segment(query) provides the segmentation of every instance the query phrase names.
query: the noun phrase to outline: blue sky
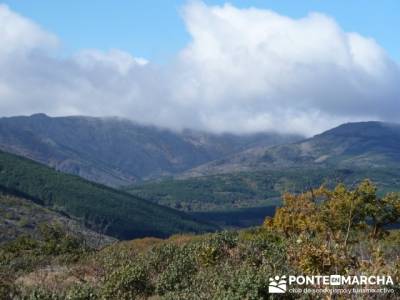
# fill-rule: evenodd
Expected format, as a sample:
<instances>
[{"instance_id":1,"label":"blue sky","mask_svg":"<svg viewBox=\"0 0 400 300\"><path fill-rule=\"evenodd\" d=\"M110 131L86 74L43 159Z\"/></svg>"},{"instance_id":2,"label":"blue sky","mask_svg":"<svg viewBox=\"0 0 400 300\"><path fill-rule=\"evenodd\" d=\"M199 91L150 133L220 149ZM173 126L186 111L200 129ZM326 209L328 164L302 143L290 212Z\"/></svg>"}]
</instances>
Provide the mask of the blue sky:
<instances>
[{"instance_id":1,"label":"blue sky","mask_svg":"<svg viewBox=\"0 0 400 300\"><path fill-rule=\"evenodd\" d=\"M33 114L40 112L55 116L66 115L118 116L142 123L177 129L191 128L215 132L232 132L239 133L269 131L297 133L311 135L346 122L369 120L397 122L400 105L400 37L398 33L400 0L373 1L349 0L324 1L320 0L232 0L230 6L219 0L211 0L187 2L183 0L137 0L105 1L71 0L67 1L21 0L7 0L0 4L0 111L4 116Z\"/></svg>"},{"instance_id":2,"label":"blue sky","mask_svg":"<svg viewBox=\"0 0 400 300\"><path fill-rule=\"evenodd\" d=\"M143 57L151 61L160 62L167 61L188 43L190 37L186 32L184 23L180 15L180 9L188 2L181 0L123 0L115 1L105 0L89 1L75 0L61 1L39 0L30 1L26 0L10 0L1 2L8 5L13 10L37 22L47 30L56 34L62 42L63 50L67 53L72 53L80 49L93 48L106 50L112 48L116 48L127 51L138 57ZM396 0L369 1L355 0L338 0L334 1L310 0L233 0L227 2L242 8L251 6L273 10L281 14L296 18L302 17L313 11L322 12L334 18L345 31L355 31L365 36L374 38L395 60L400 61L400 35L397 31L400 26L400 1ZM206 5L222 4L227 1L205 0Z\"/></svg>"}]
</instances>

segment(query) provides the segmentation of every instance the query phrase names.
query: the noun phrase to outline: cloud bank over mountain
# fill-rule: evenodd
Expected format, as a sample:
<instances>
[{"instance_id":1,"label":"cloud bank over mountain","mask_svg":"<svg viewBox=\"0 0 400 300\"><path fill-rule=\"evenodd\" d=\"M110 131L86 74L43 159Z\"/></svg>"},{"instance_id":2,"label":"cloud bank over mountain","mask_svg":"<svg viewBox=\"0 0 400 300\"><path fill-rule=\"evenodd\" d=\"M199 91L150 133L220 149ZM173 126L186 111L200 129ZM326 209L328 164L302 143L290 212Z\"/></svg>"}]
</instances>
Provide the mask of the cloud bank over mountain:
<instances>
[{"instance_id":1,"label":"cloud bank over mountain","mask_svg":"<svg viewBox=\"0 0 400 300\"><path fill-rule=\"evenodd\" d=\"M316 12L300 19L293 19L271 11L253 8L239 9L231 5L217 6L208 6L200 2L192 2L183 8L182 15L191 37L190 43L177 55L175 60L161 66L117 49L106 50L86 49L67 57L61 55L60 42L56 37L33 22L17 14L5 5L0 5L0 110L3 115L29 114L43 112L53 115L79 114L101 116L120 116L141 122L178 129L191 128L214 131L249 132L270 130L308 134L312 134L346 121L371 120L396 121L400 103L400 68L374 40L351 32L344 32L332 18Z\"/></svg>"}]
</instances>

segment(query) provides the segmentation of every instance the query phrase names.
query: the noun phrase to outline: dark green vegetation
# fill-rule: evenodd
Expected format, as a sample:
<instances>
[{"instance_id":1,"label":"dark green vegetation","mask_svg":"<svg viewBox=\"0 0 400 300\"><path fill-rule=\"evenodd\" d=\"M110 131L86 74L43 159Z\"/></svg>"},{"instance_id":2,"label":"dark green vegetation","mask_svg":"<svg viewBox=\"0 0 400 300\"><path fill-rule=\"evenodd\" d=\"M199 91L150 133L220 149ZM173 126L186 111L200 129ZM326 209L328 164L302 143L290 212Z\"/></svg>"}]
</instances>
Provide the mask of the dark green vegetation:
<instances>
[{"instance_id":1,"label":"dark green vegetation","mask_svg":"<svg viewBox=\"0 0 400 300\"><path fill-rule=\"evenodd\" d=\"M400 125L375 122L345 124L309 139L290 144L270 147L256 147L193 169L173 178L137 184L125 189L131 193L170 207L189 212L199 218L212 221L223 226L241 227L260 224L261 220L259 212L263 211L269 214L274 212L274 207L280 204L279 196L286 191L296 193L325 184L330 187L342 182L351 187L367 177L374 181L382 192L400 191Z\"/></svg>"},{"instance_id":2,"label":"dark green vegetation","mask_svg":"<svg viewBox=\"0 0 400 300\"><path fill-rule=\"evenodd\" d=\"M126 189L131 193L160 204L189 212L198 218L219 224L225 227L243 227L261 224L263 217L274 213L274 207L281 204L280 195L286 192L298 193L302 191L317 187L323 184L330 187L342 182L349 186L353 186L365 178L369 178L374 181L382 192L400 191L400 168L346 169L331 169L319 167L321 168L277 170L233 173L199 177L177 180L171 179L134 186Z\"/></svg>"},{"instance_id":3,"label":"dark green vegetation","mask_svg":"<svg viewBox=\"0 0 400 300\"><path fill-rule=\"evenodd\" d=\"M224 229L245 228L255 226L259 226L263 221L266 216L270 216L274 215L276 209L276 205L271 205L267 206L263 206L247 208L236 208L213 211L194 212L188 213L197 219L206 221L217 225Z\"/></svg>"},{"instance_id":4,"label":"dark green vegetation","mask_svg":"<svg viewBox=\"0 0 400 300\"><path fill-rule=\"evenodd\" d=\"M63 233L46 229L40 242L19 239L0 248L0 274L7 274L1 285L1 298L8 300L11 294L17 299L131 299L279 299L268 293L269 278L276 275L303 274L324 275L383 274L392 276L395 286L388 286L394 293L381 295L369 294L352 295L352 299L397 299L400 295L400 235L398 231L387 231L384 226L400 218L400 194L389 194L383 198L377 197L375 188L368 180L350 190L340 184L333 190L321 188L298 195L284 194L284 205L278 210L273 218L267 218L263 226L257 228L198 236L182 235L163 240L152 238L117 243L98 251L86 249L72 236L68 237L62 247L54 247L55 242ZM297 298L314 299L307 296L286 293L285 299ZM48 257L47 264L38 258ZM23 253L23 257L17 258L17 253Z\"/></svg>"},{"instance_id":5,"label":"dark green vegetation","mask_svg":"<svg viewBox=\"0 0 400 300\"><path fill-rule=\"evenodd\" d=\"M48 208L80 221L89 228L121 239L149 236L155 236L164 237L175 233L188 232L201 232L214 230L216 227L197 221L186 214L169 208L160 206L131 195L98 184L92 183L78 177L62 173L24 158L2 152L0 152L0 190L6 193L26 198Z\"/></svg>"},{"instance_id":6,"label":"dark green vegetation","mask_svg":"<svg viewBox=\"0 0 400 300\"><path fill-rule=\"evenodd\" d=\"M81 237L89 246L97 248L116 241L116 239L95 232L84 227L80 222L62 215L26 199L3 194L0 194L0 243L12 240L22 236L29 236L34 238L38 227L44 224L56 224L65 231Z\"/></svg>"},{"instance_id":7,"label":"dark green vegetation","mask_svg":"<svg viewBox=\"0 0 400 300\"><path fill-rule=\"evenodd\" d=\"M400 169L391 168L373 169L329 169L325 168L299 169L294 169L222 174L177 180L171 179L137 185L125 189L129 192L155 202L186 211L207 211L264 206L265 205L276 205L280 203L280 195L285 192L300 192L323 184L331 186L342 182L352 186L365 178L370 178L384 191L394 191L400 189Z\"/></svg>"},{"instance_id":8,"label":"dark green vegetation","mask_svg":"<svg viewBox=\"0 0 400 300\"><path fill-rule=\"evenodd\" d=\"M297 136L267 133L244 135L223 134L219 135L187 130L179 133L150 126L139 125L130 121L114 118L72 117L63 117L51 118L41 113L30 117L22 117L0 118L0 149L29 158L48 165L65 172L81 176L92 181L112 186L116 186L132 183L147 178L153 178L170 174L176 174L207 162L256 146L276 145L301 139Z\"/></svg>"},{"instance_id":9,"label":"dark green vegetation","mask_svg":"<svg viewBox=\"0 0 400 300\"><path fill-rule=\"evenodd\" d=\"M186 176L194 176L246 171L298 168L306 169L318 167L355 169L354 168L400 168L400 125L377 122L361 122L344 124L308 139L294 143L270 147L257 147L214 162L209 163L186 172Z\"/></svg>"}]
</instances>

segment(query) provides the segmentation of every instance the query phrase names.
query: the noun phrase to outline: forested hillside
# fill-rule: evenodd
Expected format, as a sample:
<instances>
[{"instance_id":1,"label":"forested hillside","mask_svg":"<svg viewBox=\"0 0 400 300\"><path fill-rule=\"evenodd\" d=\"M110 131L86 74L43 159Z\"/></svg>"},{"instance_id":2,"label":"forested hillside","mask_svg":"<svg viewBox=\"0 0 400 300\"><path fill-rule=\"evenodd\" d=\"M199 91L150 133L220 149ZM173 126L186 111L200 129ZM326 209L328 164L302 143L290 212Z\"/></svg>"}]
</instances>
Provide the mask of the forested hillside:
<instances>
[{"instance_id":1,"label":"forested hillside","mask_svg":"<svg viewBox=\"0 0 400 300\"><path fill-rule=\"evenodd\" d=\"M154 204L140 198L97 184L90 182L75 176L62 173L24 158L2 152L0 152L0 191L29 199L38 204L81 221L86 226L94 230L122 239L149 236L155 236L164 237L175 233L188 232L200 232L216 230L216 227L200 222L182 212Z\"/></svg>"},{"instance_id":2,"label":"forested hillside","mask_svg":"<svg viewBox=\"0 0 400 300\"><path fill-rule=\"evenodd\" d=\"M198 218L219 224L224 227L247 227L261 224L264 217L273 214L276 207L282 204L280 196L286 192L298 193L323 185L332 187L340 183L344 183L349 186L354 186L365 178L369 178L375 182L381 193L400 190L400 168L380 168L364 169L360 168L348 169L342 169L315 167L313 168L291 168L279 170L271 170L248 172L238 172L182 179L169 179L161 181L151 182L133 186L125 189L129 192L154 202L188 212Z\"/></svg>"}]
</instances>

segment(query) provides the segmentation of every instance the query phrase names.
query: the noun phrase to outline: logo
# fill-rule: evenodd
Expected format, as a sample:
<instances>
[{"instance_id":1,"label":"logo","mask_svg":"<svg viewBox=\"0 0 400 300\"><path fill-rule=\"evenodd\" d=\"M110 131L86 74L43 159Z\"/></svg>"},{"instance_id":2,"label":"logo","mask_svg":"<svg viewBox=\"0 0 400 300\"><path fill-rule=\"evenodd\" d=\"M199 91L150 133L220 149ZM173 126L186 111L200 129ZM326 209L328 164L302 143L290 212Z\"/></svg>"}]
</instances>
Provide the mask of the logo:
<instances>
[{"instance_id":1,"label":"logo","mask_svg":"<svg viewBox=\"0 0 400 300\"><path fill-rule=\"evenodd\" d=\"M269 278L268 292L272 294L282 294L287 292L292 293L306 293L319 292L323 293L327 292L334 293L360 293L365 291L369 293L377 292L382 293L394 293L394 289L374 287L375 286L384 285L386 286L395 284L391 276L379 275L366 276L364 275L354 276L332 275L316 275L308 276L300 275L296 276L290 275L283 275L281 276L275 276ZM353 287L360 284L361 288ZM300 286L307 286L304 288L298 287ZM363 291L362 287L366 287Z\"/></svg>"},{"instance_id":2,"label":"logo","mask_svg":"<svg viewBox=\"0 0 400 300\"><path fill-rule=\"evenodd\" d=\"M268 289L269 293L285 293L287 289L287 285L286 276L285 275L281 276L269 277L269 285Z\"/></svg>"},{"instance_id":3,"label":"logo","mask_svg":"<svg viewBox=\"0 0 400 300\"><path fill-rule=\"evenodd\" d=\"M330 275L330 285L335 286L340 286L342 281L342 276L340 275Z\"/></svg>"}]
</instances>

